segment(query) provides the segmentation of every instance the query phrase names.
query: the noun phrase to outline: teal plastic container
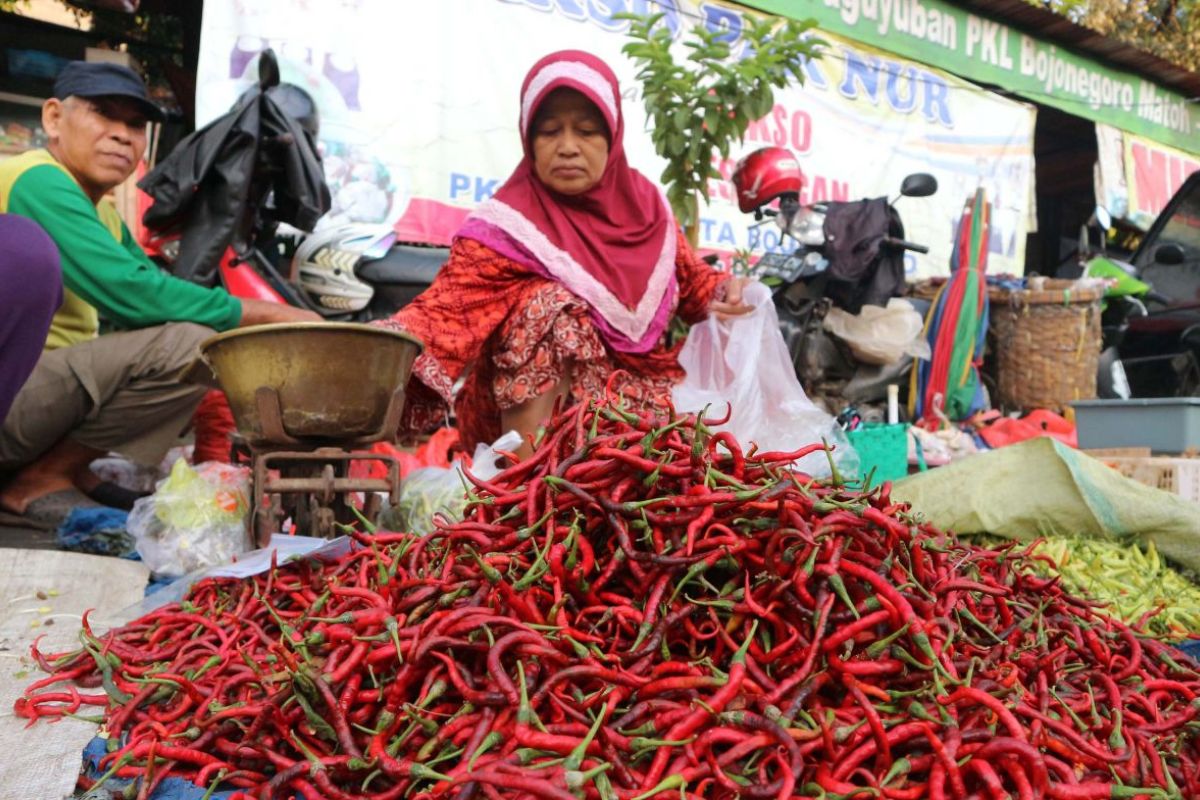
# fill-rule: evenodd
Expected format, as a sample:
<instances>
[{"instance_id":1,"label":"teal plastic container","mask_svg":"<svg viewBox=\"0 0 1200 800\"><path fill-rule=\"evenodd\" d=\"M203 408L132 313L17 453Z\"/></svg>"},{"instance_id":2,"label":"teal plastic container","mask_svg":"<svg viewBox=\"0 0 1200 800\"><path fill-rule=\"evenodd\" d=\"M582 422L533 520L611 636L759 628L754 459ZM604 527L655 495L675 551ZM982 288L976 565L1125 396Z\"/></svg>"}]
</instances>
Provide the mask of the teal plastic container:
<instances>
[{"instance_id":1,"label":"teal plastic container","mask_svg":"<svg viewBox=\"0 0 1200 800\"><path fill-rule=\"evenodd\" d=\"M847 432L847 436L858 455L860 464L859 477L864 482L870 477L870 485L877 486L884 482L904 478L908 473L908 423L891 424L868 424Z\"/></svg>"}]
</instances>

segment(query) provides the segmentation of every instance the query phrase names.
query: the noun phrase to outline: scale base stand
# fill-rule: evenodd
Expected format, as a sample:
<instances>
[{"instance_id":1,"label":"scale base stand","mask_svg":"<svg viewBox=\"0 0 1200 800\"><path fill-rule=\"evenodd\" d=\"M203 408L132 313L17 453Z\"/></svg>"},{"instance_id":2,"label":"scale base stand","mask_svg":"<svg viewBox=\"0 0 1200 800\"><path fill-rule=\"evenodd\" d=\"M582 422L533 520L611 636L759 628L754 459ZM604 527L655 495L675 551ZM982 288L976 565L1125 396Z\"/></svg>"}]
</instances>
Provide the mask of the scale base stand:
<instances>
[{"instance_id":1,"label":"scale base stand","mask_svg":"<svg viewBox=\"0 0 1200 800\"><path fill-rule=\"evenodd\" d=\"M351 495L361 492L367 497L360 514L373 524L381 509L380 494L386 494L391 505L399 499L399 464L393 456L366 452L352 452L340 447L320 446L311 449L249 450L252 461L251 488L252 495L251 516L255 538L261 547L273 533L279 532L285 519L291 518L296 534L326 538L339 535L338 524L349 525L358 521ZM350 477L350 465L357 461L373 462L385 467L385 478Z\"/></svg>"}]
</instances>

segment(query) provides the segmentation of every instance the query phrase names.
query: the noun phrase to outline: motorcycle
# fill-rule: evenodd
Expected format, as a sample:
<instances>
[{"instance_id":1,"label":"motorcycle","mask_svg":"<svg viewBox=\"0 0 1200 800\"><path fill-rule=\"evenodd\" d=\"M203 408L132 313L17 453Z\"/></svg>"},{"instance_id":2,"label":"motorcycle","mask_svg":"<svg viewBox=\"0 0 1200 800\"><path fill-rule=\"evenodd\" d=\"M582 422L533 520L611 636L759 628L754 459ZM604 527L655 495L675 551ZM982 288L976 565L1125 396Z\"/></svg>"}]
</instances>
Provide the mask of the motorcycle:
<instances>
[{"instance_id":1,"label":"motorcycle","mask_svg":"<svg viewBox=\"0 0 1200 800\"><path fill-rule=\"evenodd\" d=\"M298 86L281 82L276 58L269 48L260 57L258 83L239 98L230 112L186 139L138 184L154 200L144 217L147 235L142 244L148 255L167 271L206 286L221 285L234 296L289 304L314 311L331 320L364 322L392 315L427 287L448 255L448 248L398 244L394 233L384 226L350 225L310 232L329 207L329 194L316 144L320 121L313 97ZM255 141L256 149L248 153L247 141ZM195 175L201 163L206 171Z\"/></svg>"},{"instance_id":2,"label":"motorcycle","mask_svg":"<svg viewBox=\"0 0 1200 800\"><path fill-rule=\"evenodd\" d=\"M889 298L902 295L905 287L903 252L928 253L928 247L905 240L902 221L895 206L900 197L928 197L937 191L937 181L931 174L915 173L903 179L898 198L801 205L799 198L804 181L797 159L785 148L765 147L745 156L734 169L733 180L741 212L753 213L758 224L775 224L794 246L784 252L768 252L755 263L752 274L771 286L781 329L799 379L808 394L835 415L848 406L855 406L872 420L883 418L888 384L906 384L912 364L908 357L886 365L862 363L844 342L826 331L824 320L834 306L857 314L865 304L885 306ZM924 318L930 302L912 298L914 309Z\"/></svg>"},{"instance_id":3,"label":"motorcycle","mask_svg":"<svg viewBox=\"0 0 1200 800\"><path fill-rule=\"evenodd\" d=\"M1200 286L1189 266L1185 245L1192 223L1170 222L1200 200L1200 180L1192 179L1180 190L1134 252L1132 263L1108 256L1105 233L1112 227L1111 215L1101 206L1081 229L1078 252L1085 276L1107 281L1101 316L1102 345L1096 391L1102 399L1196 396L1200 390ZM1098 251L1091 251L1089 229L1094 227L1100 230ZM1170 293L1158 292L1155 283L1161 281Z\"/></svg>"}]
</instances>

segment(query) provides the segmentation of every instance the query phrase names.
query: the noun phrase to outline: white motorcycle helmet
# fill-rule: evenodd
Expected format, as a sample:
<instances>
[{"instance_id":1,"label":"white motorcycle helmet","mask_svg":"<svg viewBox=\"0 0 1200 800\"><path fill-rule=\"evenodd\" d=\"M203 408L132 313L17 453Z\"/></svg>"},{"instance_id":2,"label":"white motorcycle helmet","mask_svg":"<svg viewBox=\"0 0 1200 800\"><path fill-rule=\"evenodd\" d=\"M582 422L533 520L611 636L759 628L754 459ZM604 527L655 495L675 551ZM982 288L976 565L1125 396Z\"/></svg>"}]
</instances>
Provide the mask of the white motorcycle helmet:
<instances>
[{"instance_id":1,"label":"white motorcycle helmet","mask_svg":"<svg viewBox=\"0 0 1200 800\"><path fill-rule=\"evenodd\" d=\"M299 285L324 316L335 316L358 312L366 308L374 294L374 289L356 275L356 268L362 257L375 258L381 257L395 241L395 233L388 226L356 224L345 224L314 232L301 243L295 254Z\"/></svg>"}]
</instances>

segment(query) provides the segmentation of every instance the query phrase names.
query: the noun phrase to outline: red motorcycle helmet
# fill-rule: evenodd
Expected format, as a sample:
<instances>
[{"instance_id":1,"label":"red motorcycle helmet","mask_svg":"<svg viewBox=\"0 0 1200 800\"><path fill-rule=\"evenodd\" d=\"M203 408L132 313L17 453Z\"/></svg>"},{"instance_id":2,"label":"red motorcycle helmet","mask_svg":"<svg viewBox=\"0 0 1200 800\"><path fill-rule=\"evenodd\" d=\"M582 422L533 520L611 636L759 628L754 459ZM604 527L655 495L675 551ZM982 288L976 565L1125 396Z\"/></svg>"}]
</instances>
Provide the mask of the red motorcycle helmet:
<instances>
[{"instance_id":1,"label":"red motorcycle helmet","mask_svg":"<svg viewBox=\"0 0 1200 800\"><path fill-rule=\"evenodd\" d=\"M805 182L799 163L793 154L786 148L770 146L753 151L738 161L732 176L740 211L747 213L765 205L777 198L788 193L798 195Z\"/></svg>"}]
</instances>

